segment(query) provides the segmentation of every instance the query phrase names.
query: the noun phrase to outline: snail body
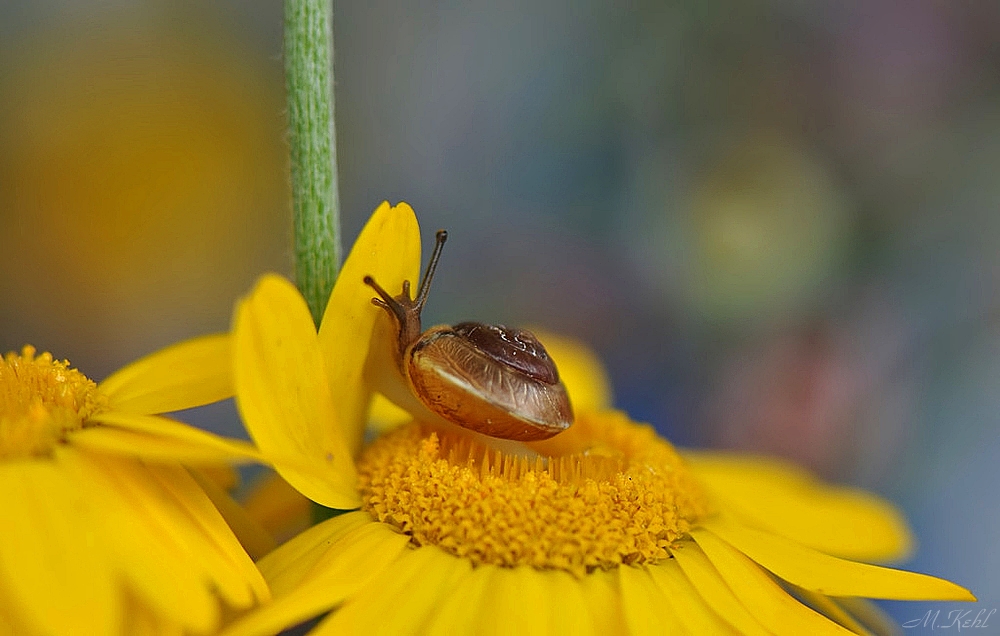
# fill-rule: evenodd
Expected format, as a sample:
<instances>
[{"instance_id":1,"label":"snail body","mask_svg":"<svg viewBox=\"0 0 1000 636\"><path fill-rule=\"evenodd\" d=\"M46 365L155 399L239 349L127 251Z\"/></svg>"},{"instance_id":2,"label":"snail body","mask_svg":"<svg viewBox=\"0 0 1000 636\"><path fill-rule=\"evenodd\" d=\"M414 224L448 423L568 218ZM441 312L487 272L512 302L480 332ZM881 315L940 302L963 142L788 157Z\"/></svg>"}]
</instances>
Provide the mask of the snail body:
<instances>
[{"instance_id":1,"label":"snail body","mask_svg":"<svg viewBox=\"0 0 1000 636\"><path fill-rule=\"evenodd\" d=\"M574 420L569 399L554 363L536 337L528 331L499 325L465 322L452 326L440 325L421 332L420 316L447 233L439 230L435 249L416 298L411 300L409 281L404 281L402 293L393 298L369 276L363 280L380 295L371 301L389 313L397 329L397 341L394 351L395 362L414 396L433 413L459 426L496 438L523 441L546 439L568 428Z\"/></svg>"}]
</instances>

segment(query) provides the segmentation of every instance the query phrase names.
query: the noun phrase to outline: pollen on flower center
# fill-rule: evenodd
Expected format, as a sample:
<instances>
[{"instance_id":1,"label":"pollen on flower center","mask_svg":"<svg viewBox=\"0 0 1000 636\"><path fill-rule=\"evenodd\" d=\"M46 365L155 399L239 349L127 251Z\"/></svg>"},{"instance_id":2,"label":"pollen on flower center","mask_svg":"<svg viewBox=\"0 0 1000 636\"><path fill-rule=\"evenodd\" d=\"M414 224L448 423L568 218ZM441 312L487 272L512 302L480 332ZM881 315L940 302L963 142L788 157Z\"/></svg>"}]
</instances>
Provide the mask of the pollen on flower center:
<instances>
[{"instance_id":1,"label":"pollen on flower center","mask_svg":"<svg viewBox=\"0 0 1000 636\"><path fill-rule=\"evenodd\" d=\"M393 525L410 536L415 545L434 545L476 564L517 565L566 570L579 576L595 568L610 568L622 564L651 563L668 557L671 544L690 530L692 523L709 512L707 499L670 444L655 435L650 427L634 424L621 414L610 412L582 416L567 433L567 445L556 441L538 449L556 456L517 456L489 449L463 435L412 424L379 438L365 451L358 465L365 508L380 521Z\"/></svg>"},{"instance_id":2,"label":"pollen on flower center","mask_svg":"<svg viewBox=\"0 0 1000 636\"><path fill-rule=\"evenodd\" d=\"M54 360L51 354L47 352L37 356L34 347L25 346L19 355L10 351L0 361L0 460L44 455L51 451L55 444L63 440L67 432L82 427L87 417L105 408L106 400L98 391L95 383L77 370L70 367L68 361Z\"/></svg>"}]
</instances>

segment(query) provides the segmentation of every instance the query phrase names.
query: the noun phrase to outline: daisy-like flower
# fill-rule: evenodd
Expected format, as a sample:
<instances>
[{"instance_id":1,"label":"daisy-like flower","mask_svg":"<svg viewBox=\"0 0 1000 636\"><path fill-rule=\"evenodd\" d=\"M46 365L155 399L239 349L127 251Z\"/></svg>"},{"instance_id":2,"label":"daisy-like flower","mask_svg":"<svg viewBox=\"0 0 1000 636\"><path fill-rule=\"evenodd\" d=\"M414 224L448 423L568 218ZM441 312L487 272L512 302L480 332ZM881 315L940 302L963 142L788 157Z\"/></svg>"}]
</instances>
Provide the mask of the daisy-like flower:
<instances>
[{"instance_id":1,"label":"daisy-like flower","mask_svg":"<svg viewBox=\"0 0 1000 636\"><path fill-rule=\"evenodd\" d=\"M192 474L179 463L198 465L257 456L251 445L223 439L152 414L180 410L219 400L231 393L228 337L210 336L172 347L128 366L99 384L48 353L38 354L32 346L5 355L0 361L0 634L113 634L210 633L218 629L224 613L247 608L271 598L266 582Z\"/></svg>"},{"instance_id":2,"label":"daisy-like flower","mask_svg":"<svg viewBox=\"0 0 1000 636\"><path fill-rule=\"evenodd\" d=\"M415 419L362 445L367 409L374 387L396 372L389 351L395 335L384 311L371 306L372 291L361 282L368 274L391 290L418 278L420 233L410 207L382 205L364 228L337 281L318 334L300 294L284 279L268 275L238 309L234 328L235 384L238 407L263 455L298 456L309 471L278 470L297 490L319 503L336 508L361 508L310 528L258 562L276 598L229 627L227 634L269 634L333 609L311 633L561 633L822 634L865 633L887 626L867 598L975 600L965 588L930 576L868 564L904 556L911 542L904 522L890 505L865 492L822 485L801 471L774 461L719 454L680 454L650 428L612 410L598 362L578 346L542 337L575 405L576 421L569 430L544 442L499 444L460 429Z\"/></svg>"}]
</instances>

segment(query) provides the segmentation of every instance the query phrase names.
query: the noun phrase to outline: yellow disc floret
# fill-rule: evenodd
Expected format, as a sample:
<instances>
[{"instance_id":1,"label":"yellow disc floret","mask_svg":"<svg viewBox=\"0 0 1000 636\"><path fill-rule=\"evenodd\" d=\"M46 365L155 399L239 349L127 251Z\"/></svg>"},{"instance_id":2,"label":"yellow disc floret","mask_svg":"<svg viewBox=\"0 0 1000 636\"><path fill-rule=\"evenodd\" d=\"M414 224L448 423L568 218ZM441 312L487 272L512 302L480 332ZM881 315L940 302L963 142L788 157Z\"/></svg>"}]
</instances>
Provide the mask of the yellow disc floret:
<instances>
[{"instance_id":1,"label":"yellow disc floret","mask_svg":"<svg viewBox=\"0 0 1000 636\"><path fill-rule=\"evenodd\" d=\"M580 576L595 568L608 568L623 564L651 563L668 557L671 544L690 530L691 524L709 512L706 498L670 444L655 435L650 427L633 423L620 413L607 412L582 415L569 431L520 455L490 449L465 434L412 424L384 436L371 445L360 460L359 471L365 506L378 520L396 526L417 545L434 545L477 564L562 569Z\"/></svg>"},{"instance_id":2,"label":"yellow disc floret","mask_svg":"<svg viewBox=\"0 0 1000 636\"><path fill-rule=\"evenodd\" d=\"M77 370L70 367L67 361L57 361L47 352L37 356L34 347L25 346L19 354L8 352L0 361L0 460L48 455L56 443L64 440L67 432L81 428L89 416L105 408L106 400L98 391L95 383Z\"/></svg>"}]
</instances>

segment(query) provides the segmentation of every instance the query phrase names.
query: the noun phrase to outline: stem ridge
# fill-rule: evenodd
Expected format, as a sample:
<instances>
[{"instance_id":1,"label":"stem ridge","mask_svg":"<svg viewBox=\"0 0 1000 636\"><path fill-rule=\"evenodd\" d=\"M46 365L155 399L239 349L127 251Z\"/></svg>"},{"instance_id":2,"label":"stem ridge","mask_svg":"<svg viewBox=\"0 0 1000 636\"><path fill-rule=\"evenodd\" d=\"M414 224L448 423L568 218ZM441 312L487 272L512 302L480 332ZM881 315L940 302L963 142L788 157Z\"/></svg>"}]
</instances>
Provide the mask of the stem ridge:
<instances>
[{"instance_id":1,"label":"stem ridge","mask_svg":"<svg viewBox=\"0 0 1000 636\"><path fill-rule=\"evenodd\" d=\"M295 242L295 280L318 327L337 275L341 257L339 205L333 87L334 82L333 61L332 0L286 0L284 6L284 50Z\"/></svg>"}]
</instances>

